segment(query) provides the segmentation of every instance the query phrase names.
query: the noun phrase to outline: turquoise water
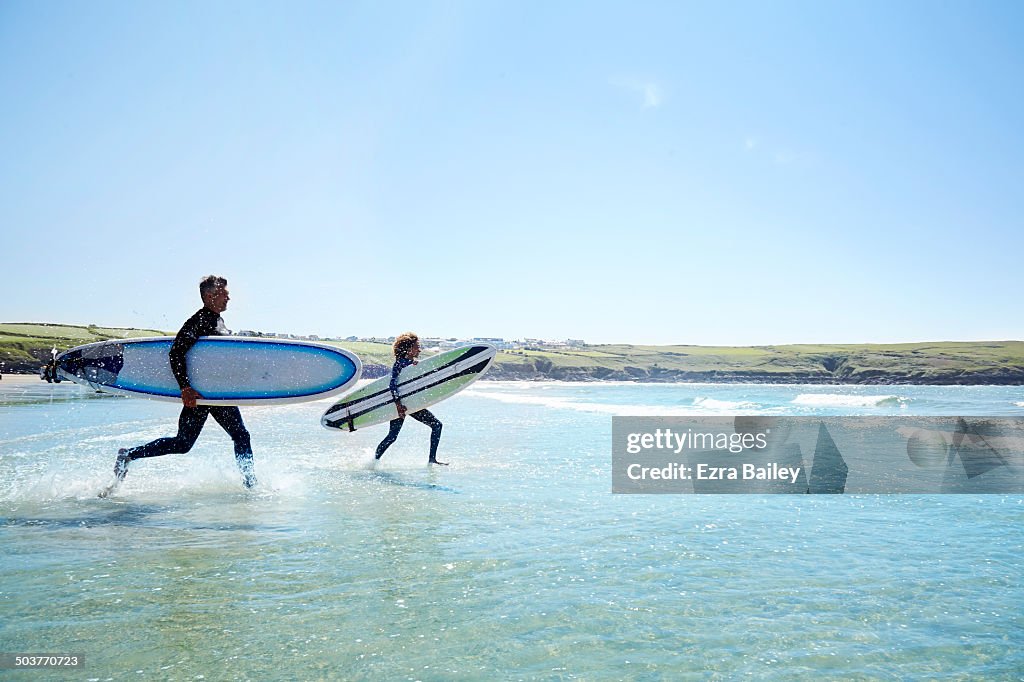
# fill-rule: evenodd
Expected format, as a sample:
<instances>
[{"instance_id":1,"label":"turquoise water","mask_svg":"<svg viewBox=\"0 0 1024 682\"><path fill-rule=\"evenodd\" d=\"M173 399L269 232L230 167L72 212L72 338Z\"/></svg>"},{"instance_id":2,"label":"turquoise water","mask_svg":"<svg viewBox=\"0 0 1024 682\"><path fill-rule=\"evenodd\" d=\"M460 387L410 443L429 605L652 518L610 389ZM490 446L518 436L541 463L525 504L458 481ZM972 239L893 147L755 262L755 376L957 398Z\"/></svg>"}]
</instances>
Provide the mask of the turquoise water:
<instances>
[{"instance_id":1,"label":"turquoise water","mask_svg":"<svg viewBox=\"0 0 1024 682\"><path fill-rule=\"evenodd\" d=\"M426 468L429 430L411 421L376 470L369 463L384 426L348 434L322 430L317 421L330 402L242 410L253 437L261 489L248 493L241 488L228 437L211 422L191 453L137 462L114 497L101 501L94 494L109 478L116 449L170 434L178 414L175 405L94 394L74 385L3 379L0 391L0 652L80 653L87 662L76 673L26 671L3 674L10 679L681 679L962 678L1017 679L1024 674L1024 580L1024 496L632 496L610 494L610 416L692 414L888 414L1024 416L1024 389L996 387L852 387L735 385L550 384L482 382L433 410L445 424L440 455L450 468Z\"/></svg>"}]
</instances>

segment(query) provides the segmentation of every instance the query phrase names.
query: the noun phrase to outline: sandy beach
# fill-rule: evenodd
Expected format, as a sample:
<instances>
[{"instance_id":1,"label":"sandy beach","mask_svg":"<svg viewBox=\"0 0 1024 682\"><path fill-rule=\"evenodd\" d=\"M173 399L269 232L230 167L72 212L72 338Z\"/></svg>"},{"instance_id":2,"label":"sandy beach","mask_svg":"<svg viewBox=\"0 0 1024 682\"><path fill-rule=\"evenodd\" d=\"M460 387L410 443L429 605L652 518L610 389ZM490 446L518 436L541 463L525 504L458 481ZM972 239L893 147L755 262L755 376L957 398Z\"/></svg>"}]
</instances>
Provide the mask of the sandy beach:
<instances>
[{"instance_id":1,"label":"sandy beach","mask_svg":"<svg viewBox=\"0 0 1024 682\"><path fill-rule=\"evenodd\" d=\"M40 379L38 375L26 374L10 374L4 373L0 379L0 386L5 387L15 386L20 387L34 385L41 383L45 384L46 382ZM61 384L70 383L61 381Z\"/></svg>"}]
</instances>

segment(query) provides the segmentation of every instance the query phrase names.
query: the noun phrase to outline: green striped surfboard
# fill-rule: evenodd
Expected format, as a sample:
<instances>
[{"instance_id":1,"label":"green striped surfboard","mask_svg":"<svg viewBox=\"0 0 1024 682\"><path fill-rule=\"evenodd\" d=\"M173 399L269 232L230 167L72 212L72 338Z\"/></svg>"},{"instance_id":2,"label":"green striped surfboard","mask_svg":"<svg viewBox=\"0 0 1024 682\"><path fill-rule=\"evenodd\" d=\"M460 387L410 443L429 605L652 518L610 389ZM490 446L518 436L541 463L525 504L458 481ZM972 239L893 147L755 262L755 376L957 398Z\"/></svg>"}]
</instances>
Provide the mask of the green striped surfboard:
<instances>
[{"instance_id":1,"label":"green striped surfboard","mask_svg":"<svg viewBox=\"0 0 1024 682\"><path fill-rule=\"evenodd\" d=\"M404 368L399 376L398 389L401 400L409 414L428 407L453 395L479 379L491 366L498 350L489 344L476 344L441 353ZM331 429L349 431L387 422L398 417L397 408L389 387L391 376L385 376L344 397L325 412L321 419L322 426Z\"/></svg>"}]
</instances>

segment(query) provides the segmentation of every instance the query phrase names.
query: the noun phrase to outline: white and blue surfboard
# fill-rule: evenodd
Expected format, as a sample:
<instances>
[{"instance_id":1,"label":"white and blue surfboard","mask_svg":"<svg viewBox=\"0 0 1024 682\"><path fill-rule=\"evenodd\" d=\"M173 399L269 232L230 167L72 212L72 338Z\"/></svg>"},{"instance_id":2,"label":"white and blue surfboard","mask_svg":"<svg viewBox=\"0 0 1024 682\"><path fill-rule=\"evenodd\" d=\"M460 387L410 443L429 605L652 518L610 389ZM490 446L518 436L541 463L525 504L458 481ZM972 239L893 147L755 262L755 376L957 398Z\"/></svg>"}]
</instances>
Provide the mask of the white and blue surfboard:
<instances>
[{"instance_id":1,"label":"white and blue surfboard","mask_svg":"<svg viewBox=\"0 0 1024 682\"><path fill-rule=\"evenodd\" d=\"M247 337L212 336L200 338L186 356L190 384L204 397L196 402L203 405L265 405L304 402L336 395L349 389L361 376L362 366L358 357L346 350L312 342ZM180 389L170 368L169 353L174 337L154 337L97 342L77 347L62 353L57 359L58 372L62 377L104 392L180 403Z\"/></svg>"},{"instance_id":2,"label":"white and blue surfboard","mask_svg":"<svg viewBox=\"0 0 1024 682\"><path fill-rule=\"evenodd\" d=\"M490 344L474 344L434 355L402 370L397 383L397 388L401 401L410 413L429 407L457 393L482 377L494 362L498 350ZM390 389L391 376L385 376L344 397L326 411L321 418L321 423L325 428L343 431L352 431L369 426L385 423L398 417L397 406Z\"/></svg>"}]
</instances>

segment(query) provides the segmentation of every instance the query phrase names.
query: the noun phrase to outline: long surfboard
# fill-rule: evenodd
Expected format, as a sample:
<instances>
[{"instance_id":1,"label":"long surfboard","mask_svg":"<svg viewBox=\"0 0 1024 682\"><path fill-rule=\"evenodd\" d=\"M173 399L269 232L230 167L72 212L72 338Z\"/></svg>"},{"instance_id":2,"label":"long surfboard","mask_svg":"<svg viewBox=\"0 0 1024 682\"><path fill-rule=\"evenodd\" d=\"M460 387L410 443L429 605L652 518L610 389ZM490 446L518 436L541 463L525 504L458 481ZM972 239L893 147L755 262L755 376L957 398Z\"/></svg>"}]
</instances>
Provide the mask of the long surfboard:
<instances>
[{"instance_id":1,"label":"long surfboard","mask_svg":"<svg viewBox=\"0 0 1024 682\"><path fill-rule=\"evenodd\" d=\"M196 402L205 405L264 405L303 402L336 395L352 387L362 373L361 360L347 350L310 342L246 337L211 336L200 338L186 356L190 384L204 397ZM97 342L77 347L60 354L56 360L60 376L105 392L180 403L180 388L172 373L168 354L174 337L154 337Z\"/></svg>"},{"instance_id":2,"label":"long surfboard","mask_svg":"<svg viewBox=\"0 0 1024 682\"><path fill-rule=\"evenodd\" d=\"M398 389L402 404L412 413L430 406L453 395L479 379L491 366L498 350L489 344L478 344L459 348L436 355L404 368L399 376ZM390 390L390 374L346 396L326 411L321 419L321 425L330 429L349 431L387 422L398 417L398 410Z\"/></svg>"}]
</instances>

